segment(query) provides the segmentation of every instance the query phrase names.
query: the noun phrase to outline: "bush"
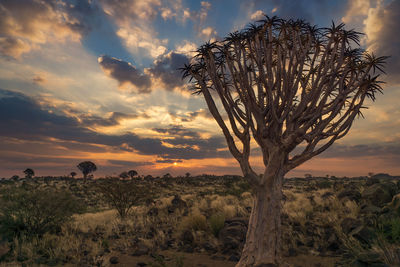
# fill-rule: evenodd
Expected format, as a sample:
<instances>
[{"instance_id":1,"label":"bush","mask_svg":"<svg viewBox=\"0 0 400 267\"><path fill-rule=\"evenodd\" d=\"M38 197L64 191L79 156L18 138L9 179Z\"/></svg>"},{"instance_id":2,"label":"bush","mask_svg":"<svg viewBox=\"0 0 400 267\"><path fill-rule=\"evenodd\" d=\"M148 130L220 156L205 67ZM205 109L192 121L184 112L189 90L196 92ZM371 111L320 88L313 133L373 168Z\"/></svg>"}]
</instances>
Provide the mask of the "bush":
<instances>
[{"instance_id":1,"label":"bush","mask_svg":"<svg viewBox=\"0 0 400 267\"><path fill-rule=\"evenodd\" d=\"M187 230L200 231L198 230L206 231L208 230L208 226L207 221L205 216L201 214L196 212L196 213L190 215L186 217L182 218L181 227L182 231Z\"/></svg>"},{"instance_id":2,"label":"bush","mask_svg":"<svg viewBox=\"0 0 400 267\"><path fill-rule=\"evenodd\" d=\"M139 186L135 181L122 181L118 179L113 178L109 178L101 181L97 181L95 186L97 191L101 193L105 202L110 206L116 209L120 218L125 218L128 214L132 207L147 198L151 197L151 190L143 186Z\"/></svg>"},{"instance_id":3,"label":"bush","mask_svg":"<svg viewBox=\"0 0 400 267\"><path fill-rule=\"evenodd\" d=\"M73 214L82 211L82 206L79 201L70 194L64 191L46 190L25 186L2 192L2 204L0 207L0 237L12 242L15 238L19 240L31 240L35 237L41 238L46 233L55 233L60 231L62 224L72 217Z\"/></svg>"},{"instance_id":4,"label":"bush","mask_svg":"<svg viewBox=\"0 0 400 267\"><path fill-rule=\"evenodd\" d=\"M220 231L224 226L225 222L225 215L222 213L216 213L212 215L211 215L209 219L208 220L209 225L212 232L215 237L218 237L218 235Z\"/></svg>"}]
</instances>

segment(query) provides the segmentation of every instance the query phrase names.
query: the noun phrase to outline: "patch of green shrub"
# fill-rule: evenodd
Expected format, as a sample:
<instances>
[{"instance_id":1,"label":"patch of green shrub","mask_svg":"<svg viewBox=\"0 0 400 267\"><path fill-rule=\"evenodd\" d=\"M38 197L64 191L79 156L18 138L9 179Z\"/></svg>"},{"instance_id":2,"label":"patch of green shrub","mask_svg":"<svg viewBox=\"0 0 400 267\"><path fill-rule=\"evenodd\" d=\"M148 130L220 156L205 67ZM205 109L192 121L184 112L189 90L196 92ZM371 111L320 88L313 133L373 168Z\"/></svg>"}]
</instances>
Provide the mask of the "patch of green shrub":
<instances>
[{"instance_id":1,"label":"patch of green shrub","mask_svg":"<svg viewBox=\"0 0 400 267\"><path fill-rule=\"evenodd\" d=\"M218 237L218 235L220 231L224 226L225 222L225 216L223 213L219 212L219 213L212 214L208 220L209 225L212 232L215 237Z\"/></svg>"}]
</instances>

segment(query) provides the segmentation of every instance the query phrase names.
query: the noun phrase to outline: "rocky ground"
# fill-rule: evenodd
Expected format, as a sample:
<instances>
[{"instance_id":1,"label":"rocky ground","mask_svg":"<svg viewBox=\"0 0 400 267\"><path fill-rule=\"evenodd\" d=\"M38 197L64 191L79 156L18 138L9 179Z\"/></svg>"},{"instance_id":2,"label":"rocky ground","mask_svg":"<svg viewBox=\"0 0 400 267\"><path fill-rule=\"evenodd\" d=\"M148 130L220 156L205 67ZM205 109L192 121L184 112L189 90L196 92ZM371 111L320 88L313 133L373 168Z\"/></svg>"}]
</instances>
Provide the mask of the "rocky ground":
<instances>
[{"instance_id":1,"label":"rocky ground","mask_svg":"<svg viewBox=\"0 0 400 267\"><path fill-rule=\"evenodd\" d=\"M234 266L239 259L246 236L248 218L251 210L252 198L249 185L239 176L204 176L194 177L146 178L135 182L155 190L151 197L138 202L126 219L120 219L114 210L110 208L95 188L96 180L86 181L67 178L39 178L10 181L4 179L0 181L0 191L29 184L37 188L49 188L71 192L86 208L84 213L74 215L73 220L66 222L59 232L46 234L37 240L18 243L4 240L0 246L0 266L39 265L100 266ZM400 266L400 178L381 174L370 177L345 178L325 177L292 178L285 180L282 218L283 222L284 259L293 266ZM18 247L19 253L9 251L13 247Z\"/></svg>"}]
</instances>

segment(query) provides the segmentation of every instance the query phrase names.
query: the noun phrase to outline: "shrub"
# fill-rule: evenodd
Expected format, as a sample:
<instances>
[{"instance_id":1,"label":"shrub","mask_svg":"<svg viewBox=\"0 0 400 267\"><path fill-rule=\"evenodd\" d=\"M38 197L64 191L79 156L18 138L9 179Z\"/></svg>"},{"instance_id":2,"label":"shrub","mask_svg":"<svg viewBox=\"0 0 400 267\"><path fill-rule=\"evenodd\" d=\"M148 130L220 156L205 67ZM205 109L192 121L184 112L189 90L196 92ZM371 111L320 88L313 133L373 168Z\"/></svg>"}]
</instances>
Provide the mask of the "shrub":
<instances>
[{"instance_id":1,"label":"shrub","mask_svg":"<svg viewBox=\"0 0 400 267\"><path fill-rule=\"evenodd\" d=\"M72 217L73 214L82 211L82 206L78 200L68 193L64 191L45 190L26 186L24 187L16 188L3 192L1 197L2 201L0 208L0 236L4 239L12 242L14 238L21 239L30 240L34 237L41 237L46 233L53 233L59 231L63 223Z\"/></svg>"},{"instance_id":2,"label":"shrub","mask_svg":"<svg viewBox=\"0 0 400 267\"><path fill-rule=\"evenodd\" d=\"M190 230L197 231L201 230L206 231L208 230L208 226L207 222L206 217L198 212L196 212L186 217L182 218L181 227L182 230Z\"/></svg>"},{"instance_id":3,"label":"shrub","mask_svg":"<svg viewBox=\"0 0 400 267\"><path fill-rule=\"evenodd\" d=\"M218 235L220 231L224 226L225 222L225 216L223 213L219 212L219 213L212 214L208 220L209 225L212 232L215 237L218 237Z\"/></svg>"},{"instance_id":4,"label":"shrub","mask_svg":"<svg viewBox=\"0 0 400 267\"><path fill-rule=\"evenodd\" d=\"M98 181L95 186L96 190L101 193L105 202L110 206L116 209L120 218L125 218L128 214L133 206L146 198L152 197L150 189L143 186L139 186L135 181L122 181L118 179L109 178L101 181Z\"/></svg>"}]
</instances>

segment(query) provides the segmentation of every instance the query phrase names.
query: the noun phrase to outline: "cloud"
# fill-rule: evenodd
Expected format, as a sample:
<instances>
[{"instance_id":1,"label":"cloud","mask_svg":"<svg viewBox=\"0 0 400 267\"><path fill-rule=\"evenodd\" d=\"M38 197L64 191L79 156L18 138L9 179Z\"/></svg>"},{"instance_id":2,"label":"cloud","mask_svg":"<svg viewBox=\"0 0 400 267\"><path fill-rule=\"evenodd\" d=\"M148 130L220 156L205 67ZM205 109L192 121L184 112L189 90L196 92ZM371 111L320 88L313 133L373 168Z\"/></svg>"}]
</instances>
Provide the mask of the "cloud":
<instances>
[{"instance_id":1,"label":"cloud","mask_svg":"<svg viewBox=\"0 0 400 267\"><path fill-rule=\"evenodd\" d=\"M197 46L196 44L187 40L184 40L182 43L177 45L175 51L177 53L185 55L189 58L191 58L196 55Z\"/></svg>"},{"instance_id":2,"label":"cloud","mask_svg":"<svg viewBox=\"0 0 400 267\"><path fill-rule=\"evenodd\" d=\"M125 47L138 58L144 56L148 56L155 58L163 54L167 51L166 45L169 40L161 40L157 38L157 33L150 22L156 18L162 3L160 0L102 0L101 3L103 10L115 23L118 27L117 34L124 42Z\"/></svg>"},{"instance_id":3,"label":"cloud","mask_svg":"<svg viewBox=\"0 0 400 267\"><path fill-rule=\"evenodd\" d=\"M119 82L120 88L124 88L124 86L129 85L133 86L133 90L139 93L147 93L151 92L150 86L151 84L150 78L146 75L141 73L133 66L129 63L122 60L111 57L105 55L98 58L98 61L101 67L106 74Z\"/></svg>"},{"instance_id":4,"label":"cloud","mask_svg":"<svg viewBox=\"0 0 400 267\"><path fill-rule=\"evenodd\" d=\"M255 11L255 12L251 14L250 19L253 20L259 20L263 18L264 16L264 12L262 10L259 10Z\"/></svg>"},{"instance_id":5,"label":"cloud","mask_svg":"<svg viewBox=\"0 0 400 267\"><path fill-rule=\"evenodd\" d=\"M374 6L368 10L368 15L364 21L366 36L367 34L367 42L368 50L373 52L378 56L391 56L387 61L388 63L385 69L388 74L388 81L396 83L400 83L400 36L398 33L398 25L400 25L400 1L392 1L387 4L382 1L378 1L375 8Z\"/></svg>"},{"instance_id":6,"label":"cloud","mask_svg":"<svg viewBox=\"0 0 400 267\"><path fill-rule=\"evenodd\" d=\"M206 39L210 39L216 36L217 36L217 31L212 27L207 27L203 29L202 29L200 33L200 37L201 36Z\"/></svg>"},{"instance_id":7,"label":"cloud","mask_svg":"<svg viewBox=\"0 0 400 267\"><path fill-rule=\"evenodd\" d=\"M69 40L78 41L86 33L90 30L92 14L96 8L89 0L85 1L77 1L76 6L65 1L13 0L7 0L0 3L0 35L2 36L0 40L0 53L4 56L18 58L23 54L48 42L57 42Z\"/></svg>"},{"instance_id":8,"label":"cloud","mask_svg":"<svg viewBox=\"0 0 400 267\"><path fill-rule=\"evenodd\" d=\"M179 54L171 51L167 54L156 59L154 63L148 70L148 71L155 79L159 79L163 85L166 90L171 91L177 88L181 87L185 84L182 79L182 75L179 69L180 68L189 63L188 57L182 54Z\"/></svg>"},{"instance_id":9,"label":"cloud","mask_svg":"<svg viewBox=\"0 0 400 267\"><path fill-rule=\"evenodd\" d=\"M141 166L154 165L154 163L150 162L140 162L134 161L116 160L108 160L108 162L114 165L116 165L126 167L131 167L129 168Z\"/></svg>"},{"instance_id":10,"label":"cloud","mask_svg":"<svg viewBox=\"0 0 400 267\"><path fill-rule=\"evenodd\" d=\"M26 42L20 39L8 36L9 37L0 37L0 55L7 56L13 58L20 58L22 54L29 52L31 50L31 46Z\"/></svg>"},{"instance_id":11,"label":"cloud","mask_svg":"<svg viewBox=\"0 0 400 267\"><path fill-rule=\"evenodd\" d=\"M47 81L46 80L44 77L37 75L36 76L32 78L32 81L36 84L43 84Z\"/></svg>"},{"instance_id":12,"label":"cloud","mask_svg":"<svg viewBox=\"0 0 400 267\"><path fill-rule=\"evenodd\" d=\"M182 54L176 53L172 51L167 54L157 58L150 67L145 69L143 74L131 64L123 60L107 56L102 56L97 59L101 67L106 74L119 82L119 87L123 89L127 87L133 87L133 92L142 93L150 93L153 88L162 88L168 91L172 91L185 85L184 81L182 79L180 68L189 63L188 57Z\"/></svg>"},{"instance_id":13,"label":"cloud","mask_svg":"<svg viewBox=\"0 0 400 267\"><path fill-rule=\"evenodd\" d=\"M127 133L120 135L108 135L99 133L86 127L85 123L80 122L77 118L63 115L61 111L56 110L52 112L43 108L37 101L22 94L0 89L0 136L21 140L32 141L40 141L59 140L54 143L65 142L80 144L85 144L109 147L121 151L130 151L138 153L142 155L153 155L165 159L198 159L210 157L230 157L227 153L218 151L218 149L226 146L224 137L198 138L196 133L177 127L173 127L165 131L166 134L171 134L172 139L165 140L164 138L141 137L133 133ZM186 136L181 136L180 133L186 132ZM121 117L121 114L117 114L116 117Z\"/></svg>"}]
</instances>

